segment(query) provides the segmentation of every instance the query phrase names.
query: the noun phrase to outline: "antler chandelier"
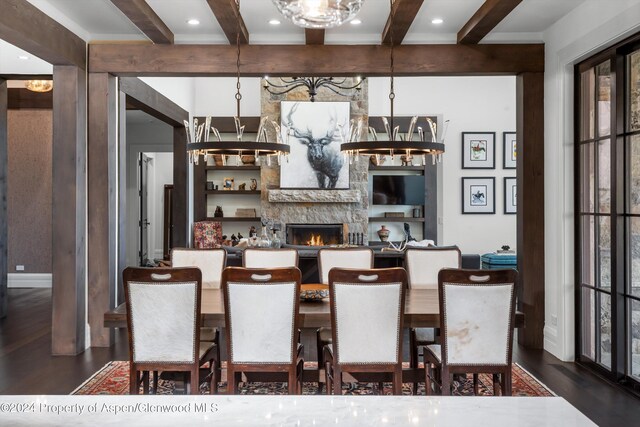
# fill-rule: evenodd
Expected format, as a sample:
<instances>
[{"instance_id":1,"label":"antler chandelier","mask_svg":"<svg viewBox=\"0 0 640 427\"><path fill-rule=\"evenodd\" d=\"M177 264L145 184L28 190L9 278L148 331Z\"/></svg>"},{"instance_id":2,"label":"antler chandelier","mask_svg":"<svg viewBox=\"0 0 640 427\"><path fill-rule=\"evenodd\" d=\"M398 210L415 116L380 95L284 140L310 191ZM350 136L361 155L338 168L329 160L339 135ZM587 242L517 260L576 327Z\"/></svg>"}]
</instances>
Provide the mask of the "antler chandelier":
<instances>
[{"instance_id":1,"label":"antler chandelier","mask_svg":"<svg viewBox=\"0 0 640 427\"><path fill-rule=\"evenodd\" d=\"M263 86L269 93L276 95L280 95L288 93L300 87L306 87L311 100L309 101L314 102L320 88L325 88L340 96L349 97L353 95L350 93L346 93L346 91L361 90L364 78L357 77L354 84L347 83L347 78L340 79L336 79L332 77L302 77L280 78L281 83L275 83L271 81L265 76Z\"/></svg>"},{"instance_id":2,"label":"antler chandelier","mask_svg":"<svg viewBox=\"0 0 640 427\"><path fill-rule=\"evenodd\" d=\"M428 132L417 126L418 139L414 140L418 116L412 117L407 133L402 135L398 126L394 126L394 102L395 98L394 85L394 45L393 34L395 11L393 7L393 0L390 0L391 15L390 54L390 91L389 95L390 105L390 118L382 117L388 140L378 140L376 130L369 126L369 132L373 140L368 142L361 139L364 131L364 123L362 119L357 123L352 122L348 134L342 133L341 151L357 159L359 155L375 155L377 159L382 155L402 155L410 158L414 155L421 155L425 164L427 155L431 156L434 163L441 160L441 155L445 152L444 139L446 128L442 134L441 142L437 142L438 128L431 118L427 117L429 127ZM430 134L430 141L426 140Z\"/></svg>"},{"instance_id":3,"label":"antler chandelier","mask_svg":"<svg viewBox=\"0 0 640 427\"><path fill-rule=\"evenodd\" d=\"M305 28L311 28L320 29L333 28L342 25L355 17L365 0L273 0L273 2L281 14L298 26Z\"/></svg>"},{"instance_id":4,"label":"antler chandelier","mask_svg":"<svg viewBox=\"0 0 640 427\"><path fill-rule=\"evenodd\" d=\"M211 126L211 117L207 116L204 123L199 124L196 117L192 127L188 121L184 121L187 135L187 148L189 155L189 161L198 165L199 157L203 155L205 164L210 156L222 155L224 165L227 155L236 156L240 159L244 155L253 155L257 158L261 155L267 156L267 164L270 164L271 156L276 156L279 163L281 155L290 153L290 146L282 141L280 126L277 122L272 121L276 136L276 142L269 142L267 135L267 117L261 118L255 141L243 141L243 137L245 126L241 124L240 115L240 108L242 99L240 77L240 15L239 11L240 1L235 0L238 8L237 21L237 35L236 39L237 53L236 69L237 73L237 90L235 95L236 103L236 115L234 119L236 134L236 140L223 140L217 128ZM214 140L210 141L211 134Z\"/></svg>"}]
</instances>

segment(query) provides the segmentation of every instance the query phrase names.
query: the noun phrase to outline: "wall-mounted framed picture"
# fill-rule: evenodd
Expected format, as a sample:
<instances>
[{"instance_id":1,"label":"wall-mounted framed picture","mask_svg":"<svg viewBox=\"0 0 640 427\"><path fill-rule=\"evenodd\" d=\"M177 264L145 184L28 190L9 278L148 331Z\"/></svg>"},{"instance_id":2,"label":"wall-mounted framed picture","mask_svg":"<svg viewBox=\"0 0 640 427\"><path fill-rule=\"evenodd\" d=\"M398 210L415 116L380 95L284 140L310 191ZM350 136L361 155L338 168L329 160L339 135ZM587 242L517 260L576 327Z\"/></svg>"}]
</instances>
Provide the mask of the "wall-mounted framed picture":
<instances>
[{"instance_id":1,"label":"wall-mounted framed picture","mask_svg":"<svg viewBox=\"0 0 640 427\"><path fill-rule=\"evenodd\" d=\"M517 214L517 181L515 177L504 177L504 214Z\"/></svg>"},{"instance_id":2,"label":"wall-mounted framed picture","mask_svg":"<svg viewBox=\"0 0 640 427\"><path fill-rule=\"evenodd\" d=\"M350 188L349 165L340 150L341 141L340 134L340 129L348 129L350 117L350 102L314 102L282 101L280 105L281 109L281 132L283 141L287 141L291 148L288 161L280 163L280 189L320 189L333 190Z\"/></svg>"},{"instance_id":3,"label":"wall-mounted framed picture","mask_svg":"<svg viewBox=\"0 0 640 427\"><path fill-rule=\"evenodd\" d=\"M223 181L223 190L234 190L234 178L230 177L225 177Z\"/></svg>"},{"instance_id":4,"label":"wall-mounted framed picture","mask_svg":"<svg viewBox=\"0 0 640 427\"><path fill-rule=\"evenodd\" d=\"M516 159L517 153L516 149L517 145L516 140L516 132L503 132L503 169L516 169Z\"/></svg>"},{"instance_id":5,"label":"wall-mounted framed picture","mask_svg":"<svg viewBox=\"0 0 640 427\"><path fill-rule=\"evenodd\" d=\"M495 214L495 177L462 177L462 214Z\"/></svg>"},{"instance_id":6,"label":"wall-mounted framed picture","mask_svg":"<svg viewBox=\"0 0 640 427\"><path fill-rule=\"evenodd\" d=\"M495 169L495 132L462 132L462 169Z\"/></svg>"}]
</instances>

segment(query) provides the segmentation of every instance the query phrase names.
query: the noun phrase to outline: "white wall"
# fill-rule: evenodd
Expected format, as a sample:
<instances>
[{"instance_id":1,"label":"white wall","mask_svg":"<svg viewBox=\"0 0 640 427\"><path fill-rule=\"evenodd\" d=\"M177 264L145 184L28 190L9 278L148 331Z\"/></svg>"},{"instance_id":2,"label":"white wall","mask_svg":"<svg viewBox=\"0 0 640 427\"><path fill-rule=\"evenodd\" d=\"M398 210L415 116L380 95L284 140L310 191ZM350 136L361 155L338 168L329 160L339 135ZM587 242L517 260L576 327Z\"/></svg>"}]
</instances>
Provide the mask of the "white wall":
<instances>
[{"instance_id":1,"label":"white wall","mask_svg":"<svg viewBox=\"0 0 640 427\"><path fill-rule=\"evenodd\" d=\"M194 86L195 100L193 112L195 116L213 116L213 124L215 127L215 117L230 117L236 115L236 103L235 98L236 90L236 78L228 78L194 78ZM240 78L242 99L241 104L241 116L260 116L261 113L260 78Z\"/></svg>"},{"instance_id":2,"label":"white wall","mask_svg":"<svg viewBox=\"0 0 640 427\"><path fill-rule=\"evenodd\" d=\"M442 209L441 213L442 231L439 243L443 245L458 245L464 253L485 253L493 251L506 244L516 248L516 215L503 215L503 177L515 177L515 170L502 169L502 132L515 130L515 77L404 77L395 79L395 115L400 116L443 114L443 120L450 120L445 143L446 149L442 164ZM496 168L491 170L461 170L461 133L465 131L481 131L496 132ZM496 211L495 215L463 215L461 204L461 177L496 177ZM369 78L369 116L389 116L389 78Z\"/></svg>"},{"instance_id":3,"label":"white wall","mask_svg":"<svg viewBox=\"0 0 640 427\"><path fill-rule=\"evenodd\" d=\"M574 239L573 178L574 174L573 149L573 66L582 60L640 30L640 0L588 0L547 29L544 36L546 61L545 84L545 311L544 348L562 360L573 360L575 356L575 331L574 316L575 312Z\"/></svg>"},{"instance_id":4,"label":"white wall","mask_svg":"<svg viewBox=\"0 0 640 427\"><path fill-rule=\"evenodd\" d=\"M148 185L148 214L150 223L148 237L149 247L149 258L154 259L162 259L163 255L163 242L164 238L163 234L164 214L164 186L173 183L173 153L166 153L145 153L152 159L149 170Z\"/></svg>"}]
</instances>

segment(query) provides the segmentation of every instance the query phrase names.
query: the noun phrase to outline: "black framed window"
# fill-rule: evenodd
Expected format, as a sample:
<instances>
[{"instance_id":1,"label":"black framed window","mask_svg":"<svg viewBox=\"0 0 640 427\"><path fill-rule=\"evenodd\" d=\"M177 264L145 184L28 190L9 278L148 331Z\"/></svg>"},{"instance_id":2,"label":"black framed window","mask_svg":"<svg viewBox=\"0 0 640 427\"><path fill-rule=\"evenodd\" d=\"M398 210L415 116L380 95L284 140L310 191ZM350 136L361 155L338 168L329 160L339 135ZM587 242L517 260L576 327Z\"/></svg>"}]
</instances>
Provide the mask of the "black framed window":
<instances>
[{"instance_id":1,"label":"black framed window","mask_svg":"<svg viewBox=\"0 0 640 427\"><path fill-rule=\"evenodd\" d=\"M576 151L576 305L576 348L577 360L616 381L636 387L640 386L640 34L576 65Z\"/></svg>"}]
</instances>

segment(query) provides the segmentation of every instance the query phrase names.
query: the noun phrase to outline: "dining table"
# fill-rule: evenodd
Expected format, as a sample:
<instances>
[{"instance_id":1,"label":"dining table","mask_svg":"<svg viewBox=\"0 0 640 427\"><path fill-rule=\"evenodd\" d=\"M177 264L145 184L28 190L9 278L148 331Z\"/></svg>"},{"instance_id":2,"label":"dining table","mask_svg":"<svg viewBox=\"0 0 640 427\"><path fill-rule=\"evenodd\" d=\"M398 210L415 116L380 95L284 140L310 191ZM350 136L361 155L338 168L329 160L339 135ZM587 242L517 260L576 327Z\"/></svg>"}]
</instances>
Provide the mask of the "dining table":
<instances>
[{"instance_id":1,"label":"dining table","mask_svg":"<svg viewBox=\"0 0 640 427\"><path fill-rule=\"evenodd\" d=\"M438 293L437 289L407 289L405 300L404 327L416 328L421 327L440 327L440 322ZM299 311L299 324L301 328L308 328L331 327L329 298L326 299L300 302ZM202 292L201 312L206 325L221 327L225 327L225 315L222 289L210 289L204 288ZM125 302L114 309L104 313L104 326L110 328L127 328L127 316ZM524 314L518 311L515 315L514 327L519 328L524 326Z\"/></svg>"}]
</instances>

